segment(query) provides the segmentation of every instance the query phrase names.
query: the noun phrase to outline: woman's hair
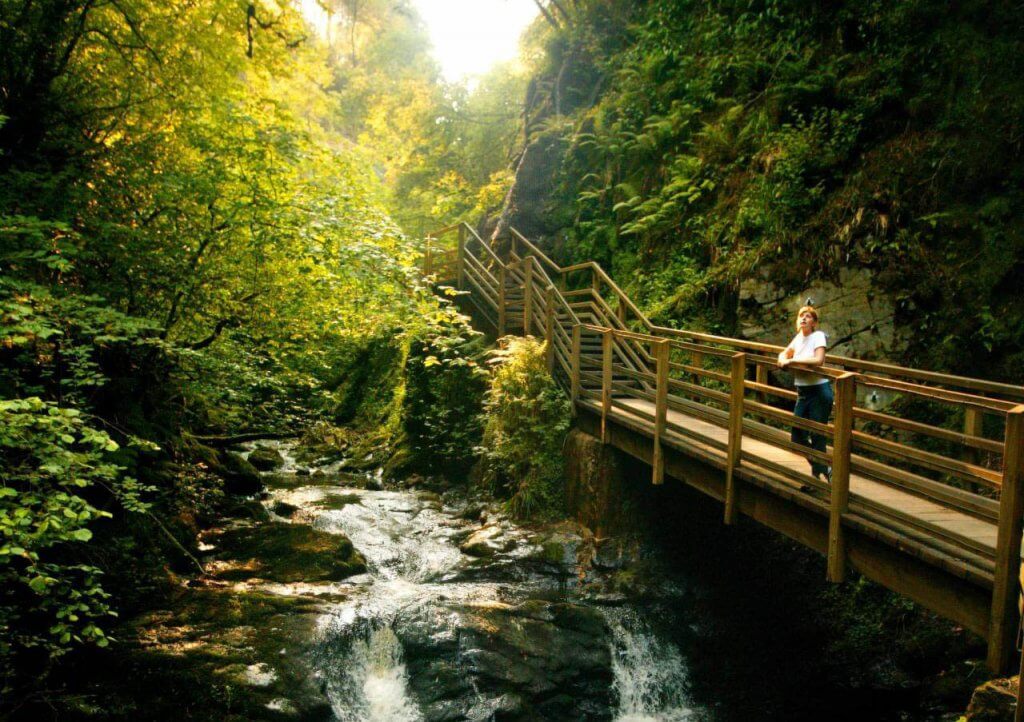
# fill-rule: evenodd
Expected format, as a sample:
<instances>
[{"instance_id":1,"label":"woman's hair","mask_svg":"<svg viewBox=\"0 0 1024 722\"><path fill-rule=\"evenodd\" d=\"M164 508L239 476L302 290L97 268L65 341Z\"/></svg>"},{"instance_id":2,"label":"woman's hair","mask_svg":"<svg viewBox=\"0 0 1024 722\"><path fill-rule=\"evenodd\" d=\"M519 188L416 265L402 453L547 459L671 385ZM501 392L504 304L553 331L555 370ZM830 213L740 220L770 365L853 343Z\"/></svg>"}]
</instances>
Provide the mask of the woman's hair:
<instances>
[{"instance_id":1,"label":"woman's hair","mask_svg":"<svg viewBox=\"0 0 1024 722\"><path fill-rule=\"evenodd\" d=\"M816 324L819 322L819 316L817 310L813 306L809 305L805 305L800 308L797 314L796 321L796 327L799 331L799 318L805 313L810 313L815 320Z\"/></svg>"}]
</instances>

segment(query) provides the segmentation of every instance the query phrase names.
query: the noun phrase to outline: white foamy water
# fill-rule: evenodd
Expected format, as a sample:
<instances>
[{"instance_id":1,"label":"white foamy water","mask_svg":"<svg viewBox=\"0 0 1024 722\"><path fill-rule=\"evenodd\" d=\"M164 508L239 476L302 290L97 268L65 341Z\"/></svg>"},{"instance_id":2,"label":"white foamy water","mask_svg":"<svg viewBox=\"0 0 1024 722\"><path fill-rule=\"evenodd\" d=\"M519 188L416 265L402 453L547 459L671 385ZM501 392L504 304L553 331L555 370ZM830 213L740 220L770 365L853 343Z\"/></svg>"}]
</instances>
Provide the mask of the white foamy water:
<instances>
[{"instance_id":1,"label":"white foamy water","mask_svg":"<svg viewBox=\"0 0 1024 722\"><path fill-rule=\"evenodd\" d=\"M685 665L677 647L659 638L630 615L609 619L613 635L612 652L613 692L618 701L614 722L681 722L694 719L694 713L689 705L687 696L688 680Z\"/></svg>"},{"instance_id":2,"label":"white foamy water","mask_svg":"<svg viewBox=\"0 0 1024 722\"><path fill-rule=\"evenodd\" d=\"M343 673L328 680L327 690L335 717L342 722L419 722L423 717L408 692L408 675L403 661L401 643L389 626L370 631L367 638L354 641L342 667Z\"/></svg>"},{"instance_id":3,"label":"white foamy water","mask_svg":"<svg viewBox=\"0 0 1024 722\"><path fill-rule=\"evenodd\" d=\"M403 493L383 491L368 491L360 494L360 503L347 505L339 510L325 511L317 516L316 526L326 531L343 532L365 557L374 575L381 579L403 579L414 582L429 581L454 568L464 561L464 557L450 537L456 532L445 515Z\"/></svg>"}]
</instances>

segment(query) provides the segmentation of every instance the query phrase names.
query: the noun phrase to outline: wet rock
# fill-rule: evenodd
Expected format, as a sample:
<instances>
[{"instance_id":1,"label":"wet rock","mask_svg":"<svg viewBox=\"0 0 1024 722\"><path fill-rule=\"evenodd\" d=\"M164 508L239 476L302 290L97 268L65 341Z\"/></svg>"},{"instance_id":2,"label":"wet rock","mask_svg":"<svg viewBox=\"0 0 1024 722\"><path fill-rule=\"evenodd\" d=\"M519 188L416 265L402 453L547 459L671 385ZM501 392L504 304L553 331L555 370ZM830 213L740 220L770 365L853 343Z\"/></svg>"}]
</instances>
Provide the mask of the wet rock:
<instances>
[{"instance_id":1,"label":"wet rock","mask_svg":"<svg viewBox=\"0 0 1024 722\"><path fill-rule=\"evenodd\" d=\"M598 569L605 571L612 571L622 569L635 562L638 557L636 543L629 540L617 537L596 541L596 549L592 559L592 564Z\"/></svg>"},{"instance_id":2,"label":"wet rock","mask_svg":"<svg viewBox=\"0 0 1024 722\"><path fill-rule=\"evenodd\" d=\"M275 449L267 447L258 447L250 453L248 459L249 463L257 469L261 471L273 471L283 466L285 462L284 457Z\"/></svg>"},{"instance_id":3,"label":"wet rock","mask_svg":"<svg viewBox=\"0 0 1024 722\"><path fill-rule=\"evenodd\" d=\"M931 710L962 709L966 700L970 699L972 692L987 680L991 674L983 664L976 660L966 660L955 664L938 675L925 680L921 694L922 706Z\"/></svg>"},{"instance_id":4,"label":"wet rock","mask_svg":"<svg viewBox=\"0 0 1024 722\"><path fill-rule=\"evenodd\" d=\"M539 548L539 560L552 565L562 567L567 569L576 567L588 554L584 553L591 542L591 535L585 527L569 522L563 522L547 529L532 540Z\"/></svg>"},{"instance_id":5,"label":"wet rock","mask_svg":"<svg viewBox=\"0 0 1024 722\"><path fill-rule=\"evenodd\" d=\"M965 716L966 722L1012 722L1015 713L1017 688L1019 681L1018 676L1004 679L997 679L986 683L975 690Z\"/></svg>"},{"instance_id":6,"label":"wet rock","mask_svg":"<svg viewBox=\"0 0 1024 722\"><path fill-rule=\"evenodd\" d=\"M340 510L351 504L361 504L361 498L359 494L350 493L346 494L329 494L317 502L317 507L326 510Z\"/></svg>"},{"instance_id":7,"label":"wet rock","mask_svg":"<svg viewBox=\"0 0 1024 722\"><path fill-rule=\"evenodd\" d=\"M481 521L486 517L487 506L482 503L476 503L474 504L468 504L457 516L461 519L469 521Z\"/></svg>"},{"instance_id":8,"label":"wet rock","mask_svg":"<svg viewBox=\"0 0 1024 722\"><path fill-rule=\"evenodd\" d=\"M496 553L503 550L504 546L497 541L503 532L498 526L488 526L473 532L460 546L460 551L466 555L481 558L493 557Z\"/></svg>"},{"instance_id":9,"label":"wet rock","mask_svg":"<svg viewBox=\"0 0 1024 722\"><path fill-rule=\"evenodd\" d=\"M225 516L238 518L253 521L269 521L270 517L266 508L261 502L256 499L240 499L235 503L230 503L225 505L224 512Z\"/></svg>"},{"instance_id":10,"label":"wet rock","mask_svg":"<svg viewBox=\"0 0 1024 722\"><path fill-rule=\"evenodd\" d=\"M225 491L231 494L250 496L260 493L264 487L257 468L238 453L224 450L219 456L219 465L216 470L225 478Z\"/></svg>"},{"instance_id":11,"label":"wet rock","mask_svg":"<svg viewBox=\"0 0 1024 722\"><path fill-rule=\"evenodd\" d=\"M232 581L256 578L283 583L329 581L338 581L366 571L365 558L354 549L350 540L345 535L322 532L307 525L276 522L269 522L254 526L244 526L225 530L211 540L217 547L216 559L220 562L212 571L219 578Z\"/></svg>"},{"instance_id":12,"label":"wet rock","mask_svg":"<svg viewBox=\"0 0 1024 722\"><path fill-rule=\"evenodd\" d=\"M596 719L606 714L607 692L611 679L611 660L607 625L598 611L574 604L531 601L512 607L493 605L471 609L460 637L461 658L480 688L492 690L497 697L510 695L521 701L520 709L508 709L509 719Z\"/></svg>"},{"instance_id":13,"label":"wet rock","mask_svg":"<svg viewBox=\"0 0 1024 722\"><path fill-rule=\"evenodd\" d=\"M271 511L276 515L287 518L291 517L298 512L299 508L292 504L281 501L276 501L271 507Z\"/></svg>"},{"instance_id":14,"label":"wet rock","mask_svg":"<svg viewBox=\"0 0 1024 722\"><path fill-rule=\"evenodd\" d=\"M546 720L561 722L608 719L608 691L611 681L610 632L600 612L580 605L531 599L516 606L496 602L454 606L430 606L415 610L398 621L395 629L405 649L410 685L422 705L426 720Z\"/></svg>"}]
</instances>

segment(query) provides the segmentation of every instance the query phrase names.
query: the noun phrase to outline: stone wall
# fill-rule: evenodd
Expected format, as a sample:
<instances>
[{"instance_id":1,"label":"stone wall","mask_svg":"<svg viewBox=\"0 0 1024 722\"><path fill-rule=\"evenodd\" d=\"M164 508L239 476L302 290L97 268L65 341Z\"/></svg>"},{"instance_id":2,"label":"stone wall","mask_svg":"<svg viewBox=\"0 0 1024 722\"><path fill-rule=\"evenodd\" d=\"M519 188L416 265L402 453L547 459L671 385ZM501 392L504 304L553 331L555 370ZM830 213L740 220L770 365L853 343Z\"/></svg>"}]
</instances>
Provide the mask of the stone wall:
<instances>
[{"instance_id":1,"label":"stone wall","mask_svg":"<svg viewBox=\"0 0 1024 722\"><path fill-rule=\"evenodd\" d=\"M602 444L600 440L577 429L569 432L564 448L566 464L566 492L568 513L579 523L587 527L599 538L612 535L623 530L626 526L625 461L618 449Z\"/></svg>"}]
</instances>

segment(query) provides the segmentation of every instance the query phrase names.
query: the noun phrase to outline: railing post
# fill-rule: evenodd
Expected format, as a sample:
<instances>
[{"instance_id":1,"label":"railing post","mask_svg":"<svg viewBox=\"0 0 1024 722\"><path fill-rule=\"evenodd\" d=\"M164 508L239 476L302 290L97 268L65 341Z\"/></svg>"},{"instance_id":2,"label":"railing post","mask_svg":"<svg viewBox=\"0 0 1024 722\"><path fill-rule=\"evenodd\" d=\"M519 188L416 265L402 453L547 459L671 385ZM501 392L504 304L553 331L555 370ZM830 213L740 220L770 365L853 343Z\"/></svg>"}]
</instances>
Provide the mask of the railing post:
<instances>
[{"instance_id":1,"label":"railing post","mask_svg":"<svg viewBox=\"0 0 1024 722\"><path fill-rule=\"evenodd\" d=\"M742 444L742 431L744 411L744 390L746 370L746 354L737 352L731 358L731 386L729 416L727 458L724 519L725 524L734 524L737 518L737 501L735 471L740 463Z\"/></svg>"},{"instance_id":2,"label":"railing post","mask_svg":"<svg viewBox=\"0 0 1024 722\"><path fill-rule=\"evenodd\" d=\"M458 241L456 267L456 285L459 290L463 290L464 284L465 252L465 226L460 224L458 228Z\"/></svg>"},{"instance_id":3,"label":"railing post","mask_svg":"<svg viewBox=\"0 0 1024 722\"><path fill-rule=\"evenodd\" d=\"M498 336L501 337L506 334L506 265L502 264L499 269L498 286Z\"/></svg>"},{"instance_id":4,"label":"railing post","mask_svg":"<svg viewBox=\"0 0 1024 722\"><path fill-rule=\"evenodd\" d=\"M601 341L602 357L602 384L601 399L602 405L601 428L601 437L602 443L608 443L609 438L607 422L611 407L611 394L613 349L612 345L613 339L613 329L604 328L602 332Z\"/></svg>"},{"instance_id":5,"label":"railing post","mask_svg":"<svg viewBox=\"0 0 1024 722\"><path fill-rule=\"evenodd\" d=\"M573 325L572 335L571 362L571 377L570 382L572 414L576 415L580 394L581 344L581 325L577 323Z\"/></svg>"},{"instance_id":6,"label":"railing post","mask_svg":"<svg viewBox=\"0 0 1024 722\"><path fill-rule=\"evenodd\" d=\"M545 290L545 330L546 352L546 362L549 373L554 372L555 362L555 350L554 325L555 321L554 304L554 291L553 287L549 286Z\"/></svg>"},{"instance_id":7,"label":"railing post","mask_svg":"<svg viewBox=\"0 0 1024 722\"><path fill-rule=\"evenodd\" d=\"M702 352L694 350L695 351L691 351L691 365L697 368L703 368L703 359L704 355ZM702 378L700 375L695 373L693 376L693 383L700 385Z\"/></svg>"},{"instance_id":8,"label":"railing post","mask_svg":"<svg viewBox=\"0 0 1024 722\"><path fill-rule=\"evenodd\" d=\"M768 385L768 368L766 365L759 363L755 363L755 380L757 384ZM766 403L767 399L766 393L758 392L756 397L759 402Z\"/></svg>"},{"instance_id":9,"label":"railing post","mask_svg":"<svg viewBox=\"0 0 1024 722\"><path fill-rule=\"evenodd\" d=\"M533 256L528 256L523 259L524 272L523 295L523 336L529 336L532 331L532 298L533 276L533 264L534 260Z\"/></svg>"},{"instance_id":10,"label":"railing post","mask_svg":"<svg viewBox=\"0 0 1024 722\"><path fill-rule=\"evenodd\" d=\"M653 341L651 351L655 361L655 407L654 430L652 461L652 483L658 485L664 482L664 458L662 446L662 438L665 429L667 417L667 403L669 372L669 360L670 342L666 340Z\"/></svg>"},{"instance_id":11,"label":"railing post","mask_svg":"<svg viewBox=\"0 0 1024 722\"><path fill-rule=\"evenodd\" d=\"M624 303L620 297L616 315L621 325L625 328L626 322L626 307Z\"/></svg>"},{"instance_id":12,"label":"railing post","mask_svg":"<svg viewBox=\"0 0 1024 722\"><path fill-rule=\"evenodd\" d=\"M1007 412L1003 454L1003 474L1001 488L995 562L995 571L989 631L987 662L990 669L998 673L1008 673L1016 650L1022 521L1024 507L1024 405L1018 405Z\"/></svg>"},{"instance_id":13,"label":"railing post","mask_svg":"<svg viewBox=\"0 0 1024 722\"><path fill-rule=\"evenodd\" d=\"M844 581L846 572L846 548L842 517L848 511L851 449L852 445L853 411L856 392L856 374L847 372L840 375L836 380L835 407L835 418L833 426L833 448L827 567L827 577L829 581L837 583Z\"/></svg>"},{"instance_id":14,"label":"railing post","mask_svg":"<svg viewBox=\"0 0 1024 722\"><path fill-rule=\"evenodd\" d=\"M424 264L423 271L425 276L429 276L432 272L432 252L431 243L432 237L428 235L425 237Z\"/></svg>"}]
</instances>

